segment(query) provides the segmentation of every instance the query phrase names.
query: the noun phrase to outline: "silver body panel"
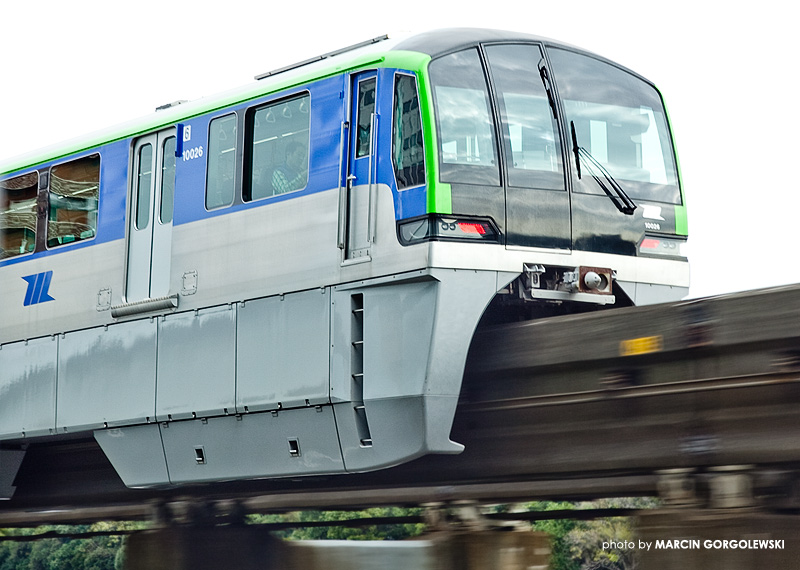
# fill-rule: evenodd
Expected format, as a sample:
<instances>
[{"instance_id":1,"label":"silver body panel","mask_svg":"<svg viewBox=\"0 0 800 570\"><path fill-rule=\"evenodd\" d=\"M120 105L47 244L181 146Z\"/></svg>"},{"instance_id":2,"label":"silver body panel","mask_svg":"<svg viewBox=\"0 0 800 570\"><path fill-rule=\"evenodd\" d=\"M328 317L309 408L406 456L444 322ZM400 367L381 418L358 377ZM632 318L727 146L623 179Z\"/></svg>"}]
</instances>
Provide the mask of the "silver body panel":
<instances>
[{"instance_id":1,"label":"silver body panel","mask_svg":"<svg viewBox=\"0 0 800 570\"><path fill-rule=\"evenodd\" d=\"M56 380L58 343L55 337L46 337L26 342L20 342L4 346L0 352L0 438L4 439L25 436L33 437L52 434L55 427L56 413Z\"/></svg>"},{"instance_id":2,"label":"silver body panel","mask_svg":"<svg viewBox=\"0 0 800 570\"><path fill-rule=\"evenodd\" d=\"M156 324L148 320L72 332L59 337L57 419L56 429L62 433L152 421L154 413L156 358Z\"/></svg>"}]
</instances>

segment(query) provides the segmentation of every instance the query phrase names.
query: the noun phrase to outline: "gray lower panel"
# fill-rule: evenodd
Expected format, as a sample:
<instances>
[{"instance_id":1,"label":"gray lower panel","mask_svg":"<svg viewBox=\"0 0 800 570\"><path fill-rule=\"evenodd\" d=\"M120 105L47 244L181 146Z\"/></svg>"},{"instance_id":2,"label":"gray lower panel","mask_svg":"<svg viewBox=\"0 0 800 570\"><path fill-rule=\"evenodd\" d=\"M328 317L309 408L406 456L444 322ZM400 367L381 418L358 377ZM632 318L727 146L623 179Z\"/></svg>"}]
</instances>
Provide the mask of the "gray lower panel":
<instances>
[{"instance_id":1,"label":"gray lower panel","mask_svg":"<svg viewBox=\"0 0 800 570\"><path fill-rule=\"evenodd\" d=\"M74 431L126 424L145 423L152 420L155 412L156 324L149 319L66 334L59 342L58 374L57 423L59 430Z\"/></svg>"},{"instance_id":2,"label":"gray lower panel","mask_svg":"<svg viewBox=\"0 0 800 570\"><path fill-rule=\"evenodd\" d=\"M345 464L348 471L365 471L395 465L429 453L459 454L465 448L449 438L458 400L467 352L476 326L484 309L499 288L503 287L514 275L500 275L494 272L435 270L427 273L334 288L331 366L331 391Z\"/></svg>"},{"instance_id":3,"label":"gray lower panel","mask_svg":"<svg viewBox=\"0 0 800 570\"><path fill-rule=\"evenodd\" d=\"M365 398L398 397L422 393L429 361L437 300L440 284L431 278L337 290L334 295L331 366L331 401L361 401ZM357 318L359 312L364 316Z\"/></svg>"},{"instance_id":4,"label":"gray lower panel","mask_svg":"<svg viewBox=\"0 0 800 570\"><path fill-rule=\"evenodd\" d=\"M171 483L181 483L251 478L308 475L344 472L344 468L331 406L322 406L270 412L162 424L161 430Z\"/></svg>"},{"instance_id":5,"label":"gray lower panel","mask_svg":"<svg viewBox=\"0 0 800 570\"><path fill-rule=\"evenodd\" d=\"M664 285L630 282L617 281L616 284L621 287L635 305L639 306L680 301L688 295L688 287L677 287Z\"/></svg>"},{"instance_id":6,"label":"gray lower panel","mask_svg":"<svg viewBox=\"0 0 800 570\"><path fill-rule=\"evenodd\" d=\"M234 306L222 306L189 313L170 315L161 320L159 329L158 350L158 376L156 400L158 421L235 413L235 334L236 312Z\"/></svg>"},{"instance_id":7,"label":"gray lower panel","mask_svg":"<svg viewBox=\"0 0 800 570\"><path fill-rule=\"evenodd\" d=\"M249 301L241 305L173 315L159 320L158 345L158 375L156 405L160 440L146 443L154 448L162 444L170 484L226 480L324 474L374 470L406 462L429 453L460 453L464 446L450 440L450 431L458 401L466 356L473 332L486 304L508 279L494 272L439 270L387 277L333 288ZM161 484L157 476L137 477L137 467L125 449L111 450L110 436L106 439L107 455L129 485Z\"/></svg>"},{"instance_id":8,"label":"gray lower panel","mask_svg":"<svg viewBox=\"0 0 800 570\"><path fill-rule=\"evenodd\" d=\"M55 429L57 340L51 337L4 345L0 351L0 428L0 439L47 435Z\"/></svg>"},{"instance_id":9,"label":"gray lower panel","mask_svg":"<svg viewBox=\"0 0 800 570\"><path fill-rule=\"evenodd\" d=\"M145 425L94 431L94 437L127 487L145 487L169 484L169 480L161 437L158 424Z\"/></svg>"},{"instance_id":10,"label":"gray lower panel","mask_svg":"<svg viewBox=\"0 0 800 570\"><path fill-rule=\"evenodd\" d=\"M4 500L11 499L16 489L13 484L15 478L26 452L21 450L0 450L0 500Z\"/></svg>"},{"instance_id":11,"label":"gray lower panel","mask_svg":"<svg viewBox=\"0 0 800 570\"><path fill-rule=\"evenodd\" d=\"M377 400L365 400L363 406L370 437L370 445L363 445L363 427L359 425L361 411L355 409L351 402L334 405L344 463L348 472L360 472L390 467L412 460L428 453L459 453L464 447L449 440L453 415L458 401L458 397L426 396L415 396Z\"/></svg>"},{"instance_id":12,"label":"gray lower panel","mask_svg":"<svg viewBox=\"0 0 800 570\"><path fill-rule=\"evenodd\" d=\"M309 291L249 301L239 307L237 326L237 410L249 412L329 403L329 337L330 291L317 289Z\"/></svg>"}]
</instances>

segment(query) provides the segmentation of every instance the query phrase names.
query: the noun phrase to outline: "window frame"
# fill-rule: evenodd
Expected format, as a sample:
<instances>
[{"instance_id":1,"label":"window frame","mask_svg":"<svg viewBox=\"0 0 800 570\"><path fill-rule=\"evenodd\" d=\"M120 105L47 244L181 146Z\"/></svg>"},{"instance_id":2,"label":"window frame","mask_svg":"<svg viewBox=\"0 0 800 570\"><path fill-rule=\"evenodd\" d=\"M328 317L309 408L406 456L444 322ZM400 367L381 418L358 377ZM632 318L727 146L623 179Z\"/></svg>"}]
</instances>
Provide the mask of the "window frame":
<instances>
[{"instance_id":1,"label":"window frame","mask_svg":"<svg viewBox=\"0 0 800 570\"><path fill-rule=\"evenodd\" d=\"M662 94L652 82L637 73L601 56L562 45L545 43L544 47L547 55L548 69L552 75L552 80L558 93L558 98L562 127L568 129L571 113L568 109L570 103L587 103L599 106L615 106L621 109L634 107L602 100L570 99L571 92L576 87L563 75L562 70L571 68L555 61L554 54L561 52L568 55L581 57L599 64L607 66L635 81L636 84L647 86L654 101L658 101L658 108L646 107L659 114L664 126L664 132L658 132L661 142L665 142L669 148L669 152L665 153L662 147L661 159L669 159L669 164L665 161L664 166L675 178L674 183L647 182L622 176L610 169L611 174L622 183L624 189L635 202L651 202L675 206L685 206L676 146L665 102ZM603 195L602 190L589 183L584 183L586 176L578 179L574 152L566 152L567 169L571 187L571 193L579 195ZM648 193L648 187L653 190L672 194L671 200ZM565 131L564 138L569 139L569 131ZM584 138L579 137L579 143L583 146ZM634 91L626 88L625 93L629 94ZM568 140L568 149L572 147L572 141Z\"/></svg>"},{"instance_id":2,"label":"window frame","mask_svg":"<svg viewBox=\"0 0 800 570\"><path fill-rule=\"evenodd\" d=\"M102 175L102 153L96 150L80 156L72 157L49 167L47 173L47 187L40 190L45 193L46 199L46 215L44 216L45 230L44 240L45 250L53 250L79 243L83 243L93 241L97 238L98 230L100 226L100 210ZM97 203L95 211L95 223L92 237L74 240L66 243L50 245L50 227L52 207L52 203L51 199L54 175L53 170L64 165L86 159L95 156L98 158L97 175Z\"/></svg>"},{"instance_id":3,"label":"window frame","mask_svg":"<svg viewBox=\"0 0 800 570\"><path fill-rule=\"evenodd\" d=\"M428 63L428 73L432 98L437 145L436 151L438 160L438 182L452 184L469 184L496 187L503 187L503 174L501 164L503 160L502 149L503 142L500 138L500 132L497 125L497 117L490 79L485 63L481 45L473 45L439 55ZM494 160L494 165L474 165L445 162L442 134L442 126L439 99L437 95L437 83L431 69L436 63L454 55L467 52L474 53L478 61L477 72L482 78L483 93L485 97L486 109L486 116L490 122L489 126L493 148ZM443 87L453 87L447 85Z\"/></svg>"},{"instance_id":4,"label":"window frame","mask_svg":"<svg viewBox=\"0 0 800 570\"><path fill-rule=\"evenodd\" d=\"M276 98L265 101L247 108L245 112L244 123L244 143L243 147L244 163L242 174L241 198L243 203L248 204L304 191L308 188L311 178L311 152L312 148L311 137L312 94L307 88L290 94L282 94ZM296 101L301 101L307 99L308 111L308 123L306 145L306 181L302 187L284 192L274 192L268 195L253 197L253 181L255 122L256 114L265 109Z\"/></svg>"},{"instance_id":5,"label":"window frame","mask_svg":"<svg viewBox=\"0 0 800 570\"><path fill-rule=\"evenodd\" d=\"M175 155L175 149L177 149L177 134L167 135L163 141L161 147L160 176L161 182L159 190L158 215L153 217L161 225L168 225L173 223L174 215L174 202L178 159ZM165 163L168 156L174 161L172 167L172 187L170 197L169 219L164 221L164 208L165 204L164 199ZM175 148L171 152L167 152L166 146L170 141L174 141Z\"/></svg>"},{"instance_id":6,"label":"window frame","mask_svg":"<svg viewBox=\"0 0 800 570\"><path fill-rule=\"evenodd\" d=\"M557 170L549 170L516 168L514 164L514 150L510 128L508 104L504 97L508 93L498 85L498 74L492 63L491 52L498 48L533 48L538 50L538 61L528 60L533 64L535 76L534 83L540 84L541 64L550 74L550 67L545 44L541 42L521 41L482 42L479 50L490 90L490 97L494 112L496 135L499 139L499 159L503 187L525 190L530 189L558 192L567 192L567 158L564 143L563 126L559 116L555 116L549 100L545 111L553 134L554 154L557 158ZM543 86L544 100L550 95L554 104L558 105L558 96L552 85L549 95L547 87ZM540 177L545 183L535 180Z\"/></svg>"},{"instance_id":7,"label":"window frame","mask_svg":"<svg viewBox=\"0 0 800 570\"><path fill-rule=\"evenodd\" d=\"M139 146L138 152L134 159L137 169L134 174L135 186L135 192L132 193L133 201L132 215L134 228L137 230L143 230L148 228L150 224L150 193L154 178L156 173L152 169L153 158L157 151L153 149L153 145L148 142ZM149 150L148 164L147 167L151 169L147 175L147 182L146 187L142 184L143 174L142 169L144 148ZM144 212L144 224L140 226L140 222ZM148 198L146 202L142 201L143 194ZM142 208L142 204L146 204L146 208Z\"/></svg>"},{"instance_id":8,"label":"window frame","mask_svg":"<svg viewBox=\"0 0 800 570\"><path fill-rule=\"evenodd\" d=\"M419 87L420 82L416 74L408 72L398 71L394 73L392 104L391 154L391 158L396 187L398 191L403 191L427 185L427 177L428 173L426 155L426 138L425 127L422 117L422 105ZM412 79L414 83L414 87L418 104L417 109L417 114L420 126L419 131L422 144L422 181L416 184L407 185L401 188L397 174L398 170L395 161L395 127L397 123L397 118L395 115L397 108L395 103L396 91L398 80L403 77L407 77Z\"/></svg>"},{"instance_id":9,"label":"window frame","mask_svg":"<svg viewBox=\"0 0 800 570\"><path fill-rule=\"evenodd\" d=\"M24 173L1 179L0 184L4 184L10 181L23 178L32 175L36 175L36 181L34 185L35 189L34 212L33 248L29 251L3 257L0 257L0 262L25 256L30 256L37 252L40 248L40 235L39 228L40 224L39 215L42 191L41 185L43 178L42 174L37 169ZM8 190L4 188L0 192L5 192ZM1 213L10 212L7 210Z\"/></svg>"},{"instance_id":10,"label":"window frame","mask_svg":"<svg viewBox=\"0 0 800 570\"><path fill-rule=\"evenodd\" d=\"M239 151L239 113L235 110L231 110L209 119L207 130L207 146L205 166L204 208L207 212L211 212L230 207L236 203L237 191L237 155ZM234 122L234 145L232 150L233 154L233 164L232 187L231 197L229 202L224 202L209 207L209 199L210 165L213 154L211 151L212 138L211 133L212 126L214 122L226 118L232 118ZM223 153L216 153L219 156Z\"/></svg>"}]
</instances>

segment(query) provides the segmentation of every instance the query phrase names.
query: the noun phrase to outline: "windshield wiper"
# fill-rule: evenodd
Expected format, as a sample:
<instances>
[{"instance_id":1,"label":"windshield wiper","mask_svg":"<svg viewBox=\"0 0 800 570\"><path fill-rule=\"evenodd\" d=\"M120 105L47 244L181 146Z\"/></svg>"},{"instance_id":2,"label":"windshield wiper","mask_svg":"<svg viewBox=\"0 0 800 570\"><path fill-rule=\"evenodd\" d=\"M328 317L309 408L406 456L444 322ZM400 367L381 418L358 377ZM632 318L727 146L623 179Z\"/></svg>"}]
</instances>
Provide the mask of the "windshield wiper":
<instances>
[{"instance_id":1,"label":"windshield wiper","mask_svg":"<svg viewBox=\"0 0 800 570\"><path fill-rule=\"evenodd\" d=\"M541 80L545 89L552 112L555 119L558 120L558 116L556 104L552 89L548 71L546 67L545 61L542 57L538 65Z\"/></svg>"},{"instance_id":2,"label":"windshield wiper","mask_svg":"<svg viewBox=\"0 0 800 570\"><path fill-rule=\"evenodd\" d=\"M600 162L595 159L588 150L578 145L574 122L571 122L571 133L576 166L578 178L582 179L581 170L581 156L585 159L587 170L601 188L621 212L627 215L632 215L637 207L637 206L620 185ZM598 170L605 180L603 180L597 175Z\"/></svg>"}]
</instances>

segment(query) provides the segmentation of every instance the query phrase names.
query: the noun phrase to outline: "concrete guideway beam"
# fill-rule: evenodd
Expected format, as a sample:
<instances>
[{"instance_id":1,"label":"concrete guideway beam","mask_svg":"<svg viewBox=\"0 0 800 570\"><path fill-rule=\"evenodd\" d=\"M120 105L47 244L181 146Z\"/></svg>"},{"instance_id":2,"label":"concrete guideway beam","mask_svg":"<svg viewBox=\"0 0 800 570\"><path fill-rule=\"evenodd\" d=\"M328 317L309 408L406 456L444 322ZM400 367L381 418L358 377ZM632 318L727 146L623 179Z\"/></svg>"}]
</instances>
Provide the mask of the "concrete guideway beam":
<instances>
[{"instance_id":1,"label":"concrete guideway beam","mask_svg":"<svg viewBox=\"0 0 800 570\"><path fill-rule=\"evenodd\" d=\"M129 538L125 570L200 570L235 567L239 570L404 570L410 568L421 570L545 570L548 566L550 552L549 539L542 532L488 532L434 533L423 539L407 541L281 541L259 527L229 526L225 527L173 527L136 534Z\"/></svg>"}]
</instances>

